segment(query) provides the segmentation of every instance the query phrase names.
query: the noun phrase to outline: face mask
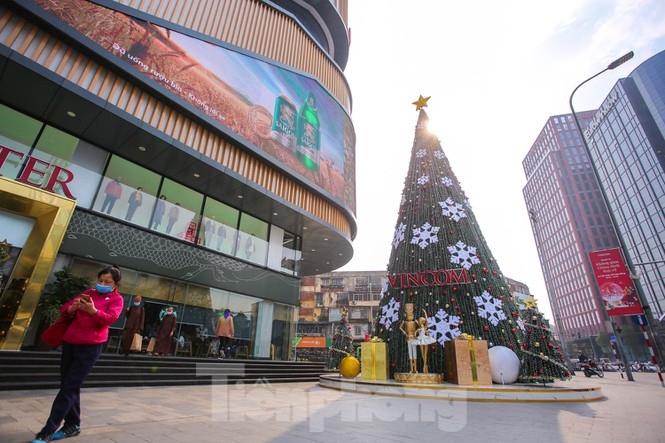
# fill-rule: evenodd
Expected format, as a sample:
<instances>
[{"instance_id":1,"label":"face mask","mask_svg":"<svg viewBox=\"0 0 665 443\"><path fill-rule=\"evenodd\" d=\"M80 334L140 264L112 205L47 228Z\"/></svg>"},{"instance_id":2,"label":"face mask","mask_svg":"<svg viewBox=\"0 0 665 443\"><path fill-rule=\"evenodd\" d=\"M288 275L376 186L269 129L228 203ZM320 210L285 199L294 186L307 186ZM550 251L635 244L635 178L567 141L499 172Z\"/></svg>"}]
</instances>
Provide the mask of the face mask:
<instances>
[{"instance_id":1,"label":"face mask","mask_svg":"<svg viewBox=\"0 0 665 443\"><path fill-rule=\"evenodd\" d=\"M97 283L96 288L96 289L99 293L104 294L111 292L113 289L113 287L111 286L107 286Z\"/></svg>"},{"instance_id":2,"label":"face mask","mask_svg":"<svg viewBox=\"0 0 665 443\"><path fill-rule=\"evenodd\" d=\"M140 302L134 302L133 305L137 307L140 306Z\"/></svg>"}]
</instances>

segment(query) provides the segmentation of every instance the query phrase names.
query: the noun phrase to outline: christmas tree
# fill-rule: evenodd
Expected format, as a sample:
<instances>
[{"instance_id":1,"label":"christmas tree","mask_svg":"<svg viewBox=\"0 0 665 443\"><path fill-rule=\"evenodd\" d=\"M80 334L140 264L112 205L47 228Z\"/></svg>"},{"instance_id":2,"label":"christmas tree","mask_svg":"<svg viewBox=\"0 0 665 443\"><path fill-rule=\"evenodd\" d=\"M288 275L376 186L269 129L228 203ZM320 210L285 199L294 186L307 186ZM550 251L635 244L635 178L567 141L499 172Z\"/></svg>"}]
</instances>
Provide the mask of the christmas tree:
<instances>
[{"instance_id":1,"label":"christmas tree","mask_svg":"<svg viewBox=\"0 0 665 443\"><path fill-rule=\"evenodd\" d=\"M347 320L347 309L343 307L340 320L336 326L329 351L326 360L325 370L331 371L338 370L340 361L348 354L354 355L353 337L352 336L350 327Z\"/></svg>"},{"instance_id":2,"label":"christmas tree","mask_svg":"<svg viewBox=\"0 0 665 443\"><path fill-rule=\"evenodd\" d=\"M459 338L462 334L487 341L489 347L500 345L513 350L522 361L525 355L521 352L524 339L524 332L518 306L484 238L465 195L436 136L428 131L428 117L424 110L428 99L422 97L414 103L420 112L416 128L410 163L402 194L383 291L375 326L376 336L388 343L392 374L411 371L407 340L401 327L407 318L404 310L406 303L413 304L414 315L425 317L430 336L437 341L430 346L427 356L429 373L445 373L445 342ZM423 368L422 356L418 355L417 368Z\"/></svg>"},{"instance_id":3,"label":"christmas tree","mask_svg":"<svg viewBox=\"0 0 665 443\"><path fill-rule=\"evenodd\" d=\"M570 377L569 371L565 364L565 358L560 350L560 345L554 339L548 322L538 310L535 299L529 297L524 302L525 308L522 312L523 325L525 330L525 336L522 346L522 365L523 381L546 383L556 380Z\"/></svg>"}]
</instances>

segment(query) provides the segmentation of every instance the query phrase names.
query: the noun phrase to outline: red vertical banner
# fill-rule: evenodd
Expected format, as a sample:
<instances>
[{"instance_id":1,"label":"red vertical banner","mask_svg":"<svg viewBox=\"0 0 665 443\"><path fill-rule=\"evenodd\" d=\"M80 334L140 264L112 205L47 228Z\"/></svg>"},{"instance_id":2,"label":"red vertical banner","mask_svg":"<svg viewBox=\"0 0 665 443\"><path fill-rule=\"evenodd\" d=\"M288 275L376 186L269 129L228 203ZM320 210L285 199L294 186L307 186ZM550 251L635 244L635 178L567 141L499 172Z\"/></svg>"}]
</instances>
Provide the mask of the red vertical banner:
<instances>
[{"instance_id":1,"label":"red vertical banner","mask_svg":"<svg viewBox=\"0 0 665 443\"><path fill-rule=\"evenodd\" d=\"M599 251L589 253L591 263L608 316L632 315L643 314L643 311L638 299L636 291L625 264L622 257L619 249L611 249L607 250Z\"/></svg>"}]
</instances>

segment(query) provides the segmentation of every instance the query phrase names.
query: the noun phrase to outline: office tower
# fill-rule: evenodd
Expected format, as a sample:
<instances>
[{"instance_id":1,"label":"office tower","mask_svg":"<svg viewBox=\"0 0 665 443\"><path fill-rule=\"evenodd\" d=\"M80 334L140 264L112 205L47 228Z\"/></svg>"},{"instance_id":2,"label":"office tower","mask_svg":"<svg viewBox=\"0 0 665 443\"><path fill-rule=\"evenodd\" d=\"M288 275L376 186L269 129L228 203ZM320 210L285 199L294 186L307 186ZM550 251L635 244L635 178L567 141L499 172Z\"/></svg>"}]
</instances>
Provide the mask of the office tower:
<instances>
[{"instance_id":1,"label":"office tower","mask_svg":"<svg viewBox=\"0 0 665 443\"><path fill-rule=\"evenodd\" d=\"M638 277L634 282L641 287L642 304L650 324L656 329L655 338L661 353L665 346L664 331L659 320L665 313L665 50L646 60L625 78L619 80L606 97L584 131L593 161L597 168L600 182L606 193L608 202L617 224L616 228L624 243L626 256L632 275Z\"/></svg>"},{"instance_id":2,"label":"office tower","mask_svg":"<svg viewBox=\"0 0 665 443\"><path fill-rule=\"evenodd\" d=\"M588 252L616 247L617 243L608 214L604 206L600 190L571 114L550 117L523 161L523 166L527 180L523 193L530 218L553 315L562 340L579 340L581 346L594 346L587 340L605 329L604 307L598 292L588 257ZM577 113L584 127L594 117L594 110Z\"/></svg>"}]
</instances>

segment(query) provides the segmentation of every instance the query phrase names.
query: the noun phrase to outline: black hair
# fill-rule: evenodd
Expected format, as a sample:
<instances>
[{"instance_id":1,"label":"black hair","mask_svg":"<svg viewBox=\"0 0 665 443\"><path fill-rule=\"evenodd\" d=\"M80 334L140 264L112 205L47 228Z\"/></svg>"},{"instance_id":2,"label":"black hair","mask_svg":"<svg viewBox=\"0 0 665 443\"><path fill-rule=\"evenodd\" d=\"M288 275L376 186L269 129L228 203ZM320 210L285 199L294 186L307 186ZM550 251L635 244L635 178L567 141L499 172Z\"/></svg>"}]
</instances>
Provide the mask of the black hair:
<instances>
[{"instance_id":1,"label":"black hair","mask_svg":"<svg viewBox=\"0 0 665 443\"><path fill-rule=\"evenodd\" d=\"M118 265L113 265L110 267L106 268L99 271L97 275L98 279L101 275L108 274L112 275L112 277L116 285L120 285L119 284L122 278L120 269Z\"/></svg>"}]
</instances>

